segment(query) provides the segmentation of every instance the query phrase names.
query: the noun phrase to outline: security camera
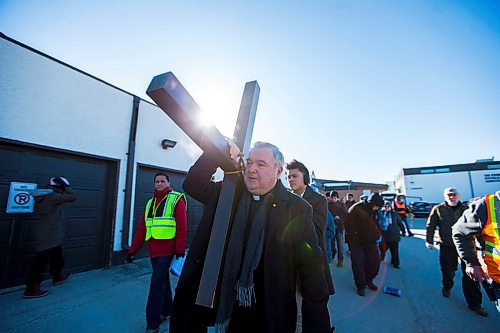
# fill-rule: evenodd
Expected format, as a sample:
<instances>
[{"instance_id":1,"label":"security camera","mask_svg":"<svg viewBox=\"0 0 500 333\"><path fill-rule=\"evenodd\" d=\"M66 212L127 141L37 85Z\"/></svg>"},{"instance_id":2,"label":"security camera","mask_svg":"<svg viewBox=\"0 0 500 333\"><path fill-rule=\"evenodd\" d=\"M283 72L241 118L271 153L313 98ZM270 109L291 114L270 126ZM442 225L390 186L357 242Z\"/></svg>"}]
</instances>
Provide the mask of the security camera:
<instances>
[{"instance_id":1,"label":"security camera","mask_svg":"<svg viewBox=\"0 0 500 333\"><path fill-rule=\"evenodd\" d=\"M161 144L163 148L164 149L171 148L176 147L174 146L178 143L177 142L172 140L167 139L163 139L165 140L162 140Z\"/></svg>"}]
</instances>

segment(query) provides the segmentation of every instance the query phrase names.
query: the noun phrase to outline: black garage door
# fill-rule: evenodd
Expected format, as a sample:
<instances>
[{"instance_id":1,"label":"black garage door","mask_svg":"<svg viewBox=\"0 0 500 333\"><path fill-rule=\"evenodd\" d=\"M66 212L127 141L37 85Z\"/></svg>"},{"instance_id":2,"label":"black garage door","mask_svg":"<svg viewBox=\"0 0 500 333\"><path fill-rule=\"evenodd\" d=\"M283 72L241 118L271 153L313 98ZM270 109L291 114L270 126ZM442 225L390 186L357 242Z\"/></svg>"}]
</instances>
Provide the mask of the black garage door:
<instances>
[{"instance_id":1,"label":"black garage door","mask_svg":"<svg viewBox=\"0 0 500 333\"><path fill-rule=\"evenodd\" d=\"M116 162L42 149L0 142L0 221L0 288L10 287L24 283L35 253L32 227L38 220L37 212L29 214L6 214L6 206L11 182L24 182L42 185L47 184L49 177L60 175L69 179L77 196L77 201L65 205L64 212L67 227L63 247L67 270L71 272L85 271L105 266L110 257L110 233L115 209L116 185Z\"/></svg>"},{"instance_id":2,"label":"black garage door","mask_svg":"<svg viewBox=\"0 0 500 333\"><path fill-rule=\"evenodd\" d=\"M144 212L147 201L153 195L154 187L154 183L153 178L156 173L163 172L169 175L170 183L171 187L176 191L183 192L182 185L185 178L185 173L159 169L148 166L139 165L137 173L134 206L134 214L133 233L134 235L141 218ZM187 196L188 206L188 210L187 214L188 218L188 231L187 244L188 248L193 237L203 213L203 205L189 196ZM145 245L137 255L139 257L147 256L147 250Z\"/></svg>"}]
</instances>

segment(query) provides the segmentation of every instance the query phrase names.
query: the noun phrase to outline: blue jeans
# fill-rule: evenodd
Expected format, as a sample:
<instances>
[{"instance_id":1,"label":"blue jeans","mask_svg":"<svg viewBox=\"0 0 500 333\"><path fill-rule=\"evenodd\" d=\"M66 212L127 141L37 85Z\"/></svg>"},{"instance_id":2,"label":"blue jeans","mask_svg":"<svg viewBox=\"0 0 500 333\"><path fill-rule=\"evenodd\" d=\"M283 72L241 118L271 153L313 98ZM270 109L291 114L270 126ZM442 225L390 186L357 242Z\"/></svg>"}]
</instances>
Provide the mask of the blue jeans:
<instances>
[{"instance_id":1,"label":"blue jeans","mask_svg":"<svg viewBox=\"0 0 500 333\"><path fill-rule=\"evenodd\" d=\"M170 282L169 269L173 256L168 257L162 257L150 258L152 269L152 273L148 299L147 304L146 311L147 329L158 329L161 323L161 316L170 316L172 307L172 294Z\"/></svg>"}]
</instances>

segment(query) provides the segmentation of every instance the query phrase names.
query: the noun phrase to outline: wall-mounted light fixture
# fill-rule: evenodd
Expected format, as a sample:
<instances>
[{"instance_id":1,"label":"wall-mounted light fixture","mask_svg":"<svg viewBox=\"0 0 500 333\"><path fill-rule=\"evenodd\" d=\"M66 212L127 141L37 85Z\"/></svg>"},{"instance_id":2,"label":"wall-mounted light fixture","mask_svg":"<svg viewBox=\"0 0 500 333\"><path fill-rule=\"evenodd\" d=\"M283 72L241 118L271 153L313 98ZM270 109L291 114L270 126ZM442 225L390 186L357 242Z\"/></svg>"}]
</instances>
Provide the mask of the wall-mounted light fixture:
<instances>
[{"instance_id":1,"label":"wall-mounted light fixture","mask_svg":"<svg viewBox=\"0 0 500 333\"><path fill-rule=\"evenodd\" d=\"M174 148L177 143L176 141L168 139L163 139L161 143L163 149Z\"/></svg>"}]
</instances>

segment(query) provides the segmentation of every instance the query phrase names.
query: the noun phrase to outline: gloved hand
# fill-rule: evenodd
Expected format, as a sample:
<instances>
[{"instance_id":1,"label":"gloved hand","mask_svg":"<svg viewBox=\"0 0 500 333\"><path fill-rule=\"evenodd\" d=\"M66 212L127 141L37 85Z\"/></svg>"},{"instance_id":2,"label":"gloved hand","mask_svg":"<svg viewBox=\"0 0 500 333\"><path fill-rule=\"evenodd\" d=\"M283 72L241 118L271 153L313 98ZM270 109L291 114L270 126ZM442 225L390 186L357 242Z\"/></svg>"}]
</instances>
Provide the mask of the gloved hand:
<instances>
[{"instance_id":1,"label":"gloved hand","mask_svg":"<svg viewBox=\"0 0 500 333\"><path fill-rule=\"evenodd\" d=\"M62 189L64 189L70 185L69 181L66 178L62 177L55 177L53 180L54 183Z\"/></svg>"},{"instance_id":2,"label":"gloved hand","mask_svg":"<svg viewBox=\"0 0 500 333\"><path fill-rule=\"evenodd\" d=\"M125 262L128 263L132 263L134 259L134 254L132 253L128 253L125 259Z\"/></svg>"},{"instance_id":3,"label":"gloved hand","mask_svg":"<svg viewBox=\"0 0 500 333\"><path fill-rule=\"evenodd\" d=\"M425 245L427 249L432 250L434 249L434 245L430 243L426 242Z\"/></svg>"},{"instance_id":4,"label":"gloved hand","mask_svg":"<svg viewBox=\"0 0 500 333\"><path fill-rule=\"evenodd\" d=\"M176 254L175 255L176 260L177 259L181 258L185 256L185 253L178 253Z\"/></svg>"}]
</instances>

